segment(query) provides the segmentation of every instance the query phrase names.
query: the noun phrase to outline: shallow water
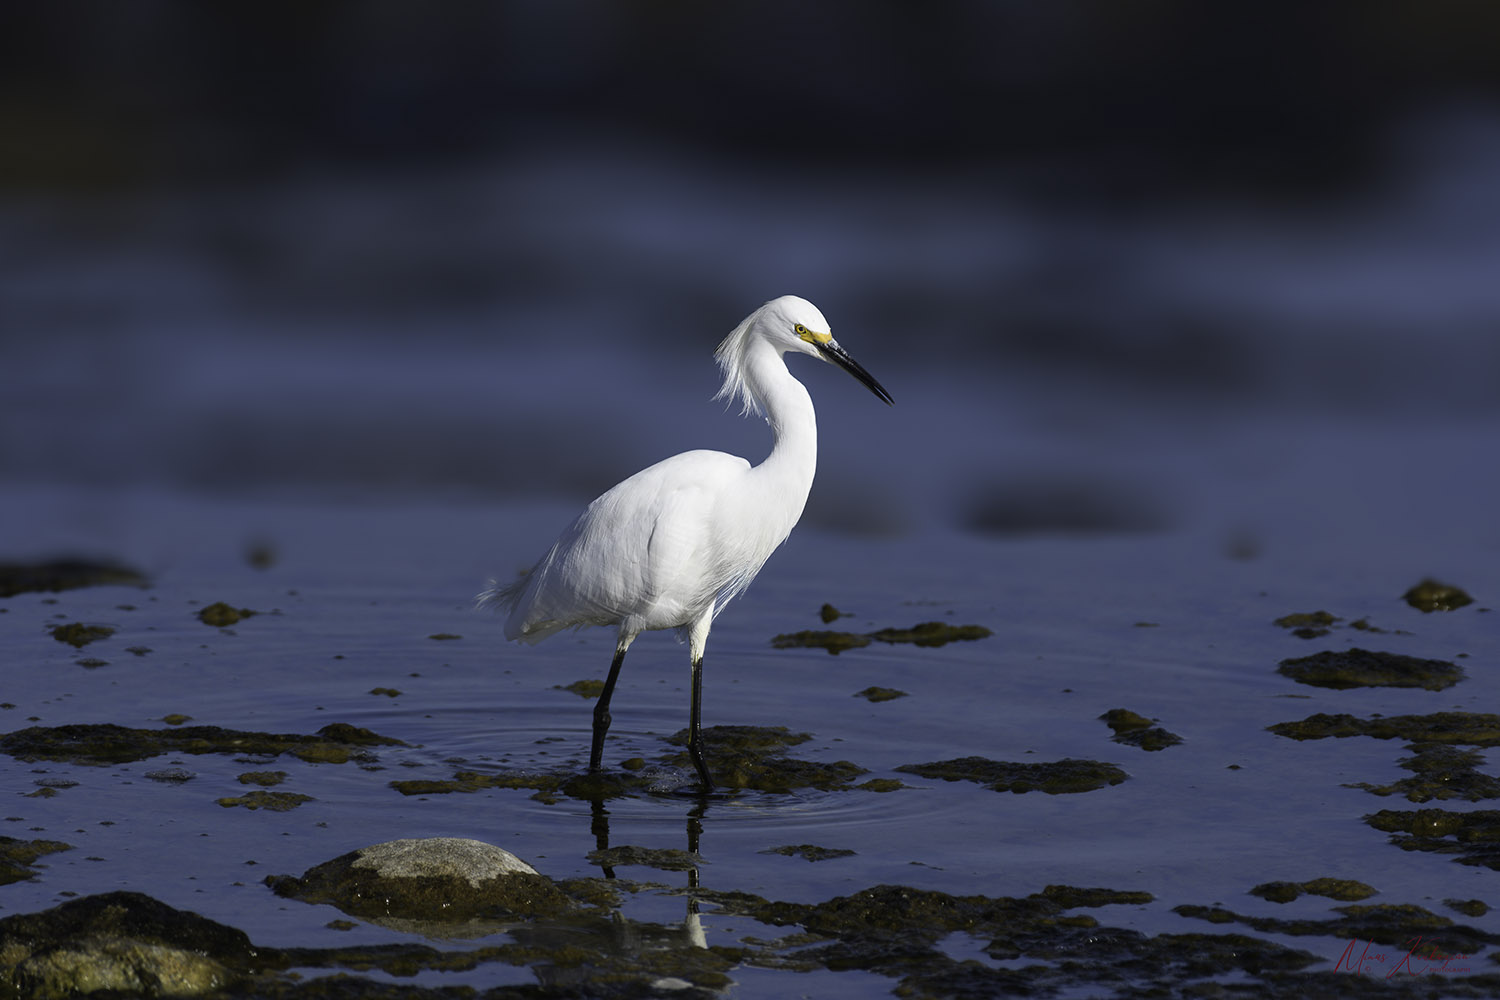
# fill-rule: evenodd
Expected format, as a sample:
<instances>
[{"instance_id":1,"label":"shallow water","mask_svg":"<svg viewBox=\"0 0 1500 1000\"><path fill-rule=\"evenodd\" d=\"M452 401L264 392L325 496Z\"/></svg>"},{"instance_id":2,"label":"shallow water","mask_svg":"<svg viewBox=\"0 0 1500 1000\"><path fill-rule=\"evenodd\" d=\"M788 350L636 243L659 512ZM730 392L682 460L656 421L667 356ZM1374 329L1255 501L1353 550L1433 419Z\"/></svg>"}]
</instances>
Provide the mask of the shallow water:
<instances>
[{"instance_id":1,"label":"shallow water","mask_svg":"<svg viewBox=\"0 0 1500 1000\"><path fill-rule=\"evenodd\" d=\"M928 525L899 535L851 536L804 525L714 629L706 663L705 724L778 725L813 735L792 757L852 761L901 790L725 794L700 811L702 887L812 903L889 882L961 895L1026 896L1052 883L1151 892L1153 902L1093 910L1102 924L1149 933L1251 931L1180 917L1173 906L1218 904L1247 916L1329 918L1334 901L1314 896L1279 905L1246 894L1261 882L1329 877L1361 880L1380 890L1370 903L1412 903L1494 934L1500 918L1458 916L1444 899L1497 900L1494 870L1395 847L1360 817L1411 803L1342 786L1402 778L1400 742L1359 738L1292 742L1265 727L1322 712L1366 715L1489 710L1500 702L1497 630L1487 597L1500 590L1500 535L1467 463L1492 429L1457 426L1420 448L1327 425L1304 433L1302 455L1338 455L1320 474L1312 458L1278 479L1205 473L1206 455L1185 446L1159 460L1193 490L1178 497L1200 515L1158 532L995 538ZM505 847L555 878L602 873L586 856L604 844L687 850L694 798L671 793L591 803L504 789L404 797L390 782L499 768L581 769L587 753L591 702L559 687L605 674L613 639L605 630L558 636L534 648L504 644L499 621L471 610L470 597L488 577L521 567L572 514L572 505L431 499L377 505L37 487L0 493L6 552L19 556L78 551L117 557L148 572L153 585L22 594L0 602L4 731L90 721L156 728L169 713L235 729L309 733L331 722L353 723L410 745L377 749L378 765L170 754L118 766L0 761L9 798L1 834L73 844L40 860L36 878L0 888L0 912L23 913L86 894L128 887L242 929L263 946L335 946L417 938L374 926L330 930L336 910L279 899L260 883L368 844L401 837L473 837ZM606 762L656 754L687 719L687 651L659 632L633 646L616 695ZM1469 677L1449 690L1309 688L1276 674L1280 659L1351 645L1456 661ZM1010 761L1105 760L1125 769L1128 781L1085 794L1003 793L896 772L896 766L970 756ZM932 648L878 643L840 653L771 647L773 634L826 627L865 631L931 620L989 626L993 637ZM867 972L799 972L738 967L738 995L883 995L894 983ZM627 917L669 923L685 919L684 873L623 866L615 875L655 885L626 897ZM243 771L286 770L280 790L313 796L288 813L222 807L217 799L244 793ZM1116 707L1151 717L1184 741L1157 753L1116 744L1099 715ZM1399 596L1429 572L1468 589L1478 603L1453 613L1419 614ZM703 903L701 923L709 945L786 934ZM1328 637L1303 641L1271 623L1284 614L1321 609L1345 619ZM529 982L526 969L484 966L466 973L423 973L419 983ZM115 635L77 650L50 637L48 627L72 620L115 627ZM225 630L201 624L195 612L215 600L262 612ZM1337 962L1346 940L1259 934ZM766 850L804 843L855 853L813 863ZM943 943L949 955L1000 966L961 933ZM1239 455L1270 447L1277 430L1242 431ZM854 694L873 685L908 694L875 704ZM271 566L256 569L245 556L249 545L269 546ZM851 615L828 627L817 617L824 601ZM170 784L147 776L173 767L193 774ZM26 797L57 779L72 783L49 797ZM1363 617L1386 634L1348 629Z\"/></svg>"},{"instance_id":2,"label":"shallow water","mask_svg":"<svg viewBox=\"0 0 1500 1000\"><path fill-rule=\"evenodd\" d=\"M1424 164L1384 199L1306 216L1191 207L1086 218L1017 201L989 176L776 175L627 148L554 150L461 171L292 181L241 192L152 194L76 246L45 239L90 210L66 204L1 205L0 226L31 253L0 277L13 325L0 375L0 559L97 554L138 566L154 583L0 598L0 731L85 722L156 728L169 713L233 729L305 733L342 721L404 741L366 764L180 754L106 767L0 759L4 836L72 843L0 892L0 915L29 912L77 896L127 887L244 930L260 945L334 946L421 939L366 923L336 931L333 909L282 900L261 881L398 837L475 837L507 848L555 878L603 874L588 854L606 844L699 851L702 889L813 903L885 883L999 898L1064 884L1149 892L1152 902L1091 909L1103 927L1155 933L1249 933L1338 962L1344 940L1209 924L1172 908L1216 904L1248 917L1331 919L1333 899L1272 903L1246 893L1268 880L1357 879L1380 891L1369 903L1411 904L1496 935L1500 917L1459 915L1446 899L1497 900L1494 870L1394 846L1362 817L1413 804L1344 786L1404 779L1402 741L1362 738L1292 741L1265 728L1322 712L1368 716L1495 708L1500 542L1495 330L1494 145L1476 157L1424 140ZM891 410L833 371L792 361L820 407L820 474L801 526L714 630L706 664L705 721L811 733L793 758L854 762L899 791L735 792L707 803L668 793L590 802L505 790L404 796L391 782L520 768L579 770L587 754L591 703L561 687L605 675L613 638L593 631L517 648L470 602L486 580L528 567L584 501L637 467L690 447L763 455L765 428L719 411L710 345L761 297L788 291L813 296L847 348L895 394ZM657 755L687 720L687 651L659 633L635 643L615 698L607 762ZM1275 672L1281 659L1352 646L1456 661L1469 676L1446 690L1309 688ZM970 755L1002 761L1101 760L1126 770L1124 783L1077 795L1006 794L893 769ZM842 653L771 647L772 635L828 627L864 632L933 620L988 627L992 637L933 648L877 643ZM794 972L746 963L731 970L740 996L887 995L895 981L863 970ZM686 873L620 865L630 919L682 922ZM280 790L313 797L288 813L220 806L250 770L286 770ZM1153 718L1184 741L1157 753L1117 744L1099 715L1119 707ZM700 920L710 946L787 935L703 899ZM1475 606L1421 615L1399 596L1429 574L1469 590ZM465 973L421 973L422 984L532 982L534 970L491 963ZM1272 620L1321 608L1343 619L1327 637L1299 640ZM941 946L953 958L1004 968L979 938L955 932ZM75 651L46 630L75 620L118 630ZM194 617L216 600L262 612L224 631ZM815 862L766 850L802 843L853 853ZM885 703L855 696L873 685L908 693ZM473 274L472 302L448 282ZM825 627L825 601L851 615Z\"/></svg>"}]
</instances>

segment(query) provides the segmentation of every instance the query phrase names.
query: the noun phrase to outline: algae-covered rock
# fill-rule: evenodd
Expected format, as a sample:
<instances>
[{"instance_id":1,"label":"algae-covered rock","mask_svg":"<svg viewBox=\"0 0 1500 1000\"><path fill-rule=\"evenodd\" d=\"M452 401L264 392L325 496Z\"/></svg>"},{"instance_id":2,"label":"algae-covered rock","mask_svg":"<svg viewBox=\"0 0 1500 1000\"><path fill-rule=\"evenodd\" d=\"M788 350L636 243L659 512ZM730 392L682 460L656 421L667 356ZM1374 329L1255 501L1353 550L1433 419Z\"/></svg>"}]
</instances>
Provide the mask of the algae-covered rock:
<instances>
[{"instance_id":1,"label":"algae-covered rock","mask_svg":"<svg viewBox=\"0 0 1500 1000\"><path fill-rule=\"evenodd\" d=\"M47 854L70 850L73 846L59 841L35 840L27 841L0 835L0 886L32 877L35 873L31 867L37 859Z\"/></svg>"},{"instance_id":2,"label":"algae-covered rock","mask_svg":"<svg viewBox=\"0 0 1500 1000\"><path fill-rule=\"evenodd\" d=\"M1472 955L1488 945L1500 943L1500 936L1476 928L1457 925L1450 919L1413 904L1353 904L1333 908L1338 917L1325 919L1268 917L1240 914L1218 906L1183 904L1171 908L1178 915L1217 924L1240 923L1260 932L1296 936L1330 937L1364 943L1392 946L1401 950L1388 954L1377 952L1367 957L1371 965L1384 965L1379 974L1386 976L1401 968L1401 960L1413 949L1420 947L1422 958L1441 953L1451 955ZM1422 962L1406 970L1413 972L1424 967Z\"/></svg>"},{"instance_id":3,"label":"algae-covered rock","mask_svg":"<svg viewBox=\"0 0 1500 1000\"><path fill-rule=\"evenodd\" d=\"M1429 690L1442 690L1464 679L1463 669L1448 661L1418 658L1404 655L1353 648L1342 651L1325 651L1305 657L1283 660L1277 672L1301 683L1322 687L1341 689L1365 686L1403 687L1420 687Z\"/></svg>"},{"instance_id":4,"label":"algae-covered rock","mask_svg":"<svg viewBox=\"0 0 1500 1000\"><path fill-rule=\"evenodd\" d=\"M604 687L604 681L599 679L581 679L567 685L554 685L555 689L568 691L584 698L595 699L601 695Z\"/></svg>"},{"instance_id":5,"label":"algae-covered rock","mask_svg":"<svg viewBox=\"0 0 1500 1000\"><path fill-rule=\"evenodd\" d=\"M216 627L228 627L257 614L257 611L246 608L236 608L220 600L199 610L197 616L199 620L205 624Z\"/></svg>"},{"instance_id":6,"label":"algae-covered rock","mask_svg":"<svg viewBox=\"0 0 1500 1000\"><path fill-rule=\"evenodd\" d=\"M1154 721L1124 708L1110 710L1098 717L1114 731L1113 741L1123 745L1134 746L1147 751L1158 751L1182 743L1182 738L1159 726L1152 725Z\"/></svg>"},{"instance_id":7,"label":"algae-covered rock","mask_svg":"<svg viewBox=\"0 0 1500 1000\"><path fill-rule=\"evenodd\" d=\"M114 991L112 995L145 996L194 996L220 992L240 979L256 957L245 934L135 892L115 892L76 899L40 913L15 915L0 920L0 994L9 986L12 995L40 1000Z\"/></svg>"},{"instance_id":8,"label":"algae-covered rock","mask_svg":"<svg viewBox=\"0 0 1500 1000\"><path fill-rule=\"evenodd\" d=\"M1128 774L1115 765L1090 760L1066 759L1053 762L1022 763L997 761L975 756L937 762L898 766L895 770L924 777L949 781L965 780L980 783L995 791L1008 791L1018 794L1031 791L1041 791L1051 794L1086 792L1121 783L1128 778Z\"/></svg>"},{"instance_id":9,"label":"algae-covered rock","mask_svg":"<svg viewBox=\"0 0 1500 1000\"><path fill-rule=\"evenodd\" d=\"M1473 598L1462 589L1430 579L1425 579L1405 593L1402 598L1409 605L1425 613L1436 611L1451 611L1473 603Z\"/></svg>"},{"instance_id":10,"label":"algae-covered rock","mask_svg":"<svg viewBox=\"0 0 1500 1000\"><path fill-rule=\"evenodd\" d=\"M1283 903L1289 902L1304 894L1316 895L1343 901L1357 901L1376 895L1376 890L1361 882L1346 879L1321 878L1298 883L1282 881L1264 883L1251 889L1249 893L1272 902Z\"/></svg>"},{"instance_id":11,"label":"algae-covered rock","mask_svg":"<svg viewBox=\"0 0 1500 1000\"><path fill-rule=\"evenodd\" d=\"M726 789L746 789L785 794L804 787L827 791L852 787L853 780L867 770L848 761L826 762L805 761L785 756L782 750L810 739L809 734L794 734L782 727L716 726L703 729L703 746L705 758L717 784ZM663 765L687 770L693 765L686 751L660 759ZM682 729L666 741L686 748L688 732Z\"/></svg>"},{"instance_id":12,"label":"algae-covered rock","mask_svg":"<svg viewBox=\"0 0 1500 1000\"><path fill-rule=\"evenodd\" d=\"M1403 849L1455 855L1460 863L1500 870L1500 810L1456 811L1434 808L1416 810L1381 810L1365 817L1365 821L1374 828L1391 834L1391 843Z\"/></svg>"},{"instance_id":13,"label":"algae-covered rock","mask_svg":"<svg viewBox=\"0 0 1500 1000\"><path fill-rule=\"evenodd\" d=\"M833 654L849 649L867 646L873 640L888 643L909 643L925 647L941 646L953 641L972 641L993 635L990 629L976 625L952 625L941 622L925 622L906 628L888 628L868 633L822 630L807 630L774 636L770 643L776 648L822 648Z\"/></svg>"},{"instance_id":14,"label":"algae-covered rock","mask_svg":"<svg viewBox=\"0 0 1500 1000\"><path fill-rule=\"evenodd\" d=\"M49 760L88 764L115 764L144 759L163 753L209 754L218 753L271 755L289 753L312 762L340 762L365 755L371 746L406 746L402 741L380 736L366 729L335 722L320 729L315 735L277 734L232 730L214 726L177 727L168 729L138 729L109 724L75 724L53 727L32 727L0 735L0 752L25 761Z\"/></svg>"},{"instance_id":15,"label":"algae-covered rock","mask_svg":"<svg viewBox=\"0 0 1500 1000\"><path fill-rule=\"evenodd\" d=\"M907 692L896 689L873 686L857 692L855 696L864 698L873 703L888 701L908 696Z\"/></svg>"},{"instance_id":16,"label":"algae-covered rock","mask_svg":"<svg viewBox=\"0 0 1500 1000\"><path fill-rule=\"evenodd\" d=\"M75 622L51 627L50 633L55 640L80 648L87 644L107 638L117 631L112 627Z\"/></svg>"},{"instance_id":17,"label":"algae-covered rock","mask_svg":"<svg viewBox=\"0 0 1500 1000\"><path fill-rule=\"evenodd\" d=\"M264 809L269 811L280 812L290 811L306 802L314 801L313 797L305 794L276 791L255 790L240 796L218 798L217 803L223 807L242 807L252 810Z\"/></svg>"},{"instance_id":18,"label":"algae-covered rock","mask_svg":"<svg viewBox=\"0 0 1500 1000\"><path fill-rule=\"evenodd\" d=\"M1319 637L1329 633L1331 626L1341 620L1328 612L1321 611L1289 614L1274 620L1274 625L1291 630L1293 634L1300 638L1309 639Z\"/></svg>"},{"instance_id":19,"label":"algae-covered rock","mask_svg":"<svg viewBox=\"0 0 1500 1000\"><path fill-rule=\"evenodd\" d=\"M1379 716L1368 719L1361 719L1346 713L1318 713L1296 722L1278 723L1266 728L1277 735L1298 740L1368 736L1380 739L1399 739L1418 744L1431 743L1464 744L1484 746L1500 745L1500 716L1492 713L1437 712L1424 715Z\"/></svg>"},{"instance_id":20,"label":"algae-covered rock","mask_svg":"<svg viewBox=\"0 0 1500 1000\"><path fill-rule=\"evenodd\" d=\"M1414 802L1455 799L1474 801L1500 797L1500 780L1477 769L1482 763L1482 756L1478 750L1463 750L1445 743L1419 746L1417 753L1398 761L1399 766L1412 772L1414 776L1382 785L1367 783L1349 783L1346 787L1359 788L1381 796L1399 794Z\"/></svg>"},{"instance_id":21,"label":"algae-covered rock","mask_svg":"<svg viewBox=\"0 0 1500 1000\"><path fill-rule=\"evenodd\" d=\"M399 839L359 849L309 869L302 877L270 876L265 881L277 894L306 902L332 904L350 915L369 918L403 918L430 921L462 921L477 918L505 919L556 915L578 904L527 863L501 848L477 840L457 838Z\"/></svg>"},{"instance_id":22,"label":"algae-covered rock","mask_svg":"<svg viewBox=\"0 0 1500 1000\"><path fill-rule=\"evenodd\" d=\"M870 645L870 638L864 635L845 631L823 630L804 630L793 633L775 635L770 642L777 649L795 648L821 648L836 656L841 651Z\"/></svg>"},{"instance_id":23,"label":"algae-covered rock","mask_svg":"<svg viewBox=\"0 0 1500 1000\"><path fill-rule=\"evenodd\" d=\"M991 636L992 630L978 625L953 625L934 621L917 624L909 628L889 628L870 633L870 637L886 643L910 643L925 647L933 647L956 641L972 641Z\"/></svg>"},{"instance_id":24,"label":"algae-covered rock","mask_svg":"<svg viewBox=\"0 0 1500 1000\"><path fill-rule=\"evenodd\" d=\"M78 558L65 558L35 563L0 563L0 599L27 592L56 592L100 585L127 585L141 587L148 586L148 579L138 571L118 563Z\"/></svg>"}]
</instances>

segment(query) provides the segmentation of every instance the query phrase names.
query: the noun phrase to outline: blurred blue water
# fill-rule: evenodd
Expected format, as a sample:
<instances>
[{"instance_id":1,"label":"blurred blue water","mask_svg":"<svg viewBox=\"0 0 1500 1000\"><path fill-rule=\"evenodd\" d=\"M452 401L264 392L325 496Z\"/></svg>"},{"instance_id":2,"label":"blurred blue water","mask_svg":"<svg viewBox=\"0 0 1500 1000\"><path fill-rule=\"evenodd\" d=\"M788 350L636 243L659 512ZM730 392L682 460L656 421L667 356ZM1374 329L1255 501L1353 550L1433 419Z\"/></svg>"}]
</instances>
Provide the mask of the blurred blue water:
<instances>
[{"instance_id":1,"label":"blurred blue water","mask_svg":"<svg viewBox=\"0 0 1500 1000\"><path fill-rule=\"evenodd\" d=\"M711 351L723 333L767 297L793 291L819 303L843 344L892 390L898 406L887 412L834 370L795 364L818 404L825 444L810 516L830 525L878 532L937 522L997 531L1143 529L1173 523L1188 468L1160 456L1191 440L1193 456L1255 464L1266 452L1225 455L1269 422L1354 424L1371 432L1493 421L1500 406L1500 190L1488 182L1500 165L1500 120L1474 114L1424 120L1392 145L1386 182L1371 194L1302 210L1187 201L1149 211L1074 212L1009 196L1003 173L955 168L752 170L731 161L638 142L563 142L485 163L365 173L300 174L246 188L10 200L0 206L0 309L6 317L0 384L0 480L14 484L45 482L365 498L452 493L587 499L636 468L684 448L715 446L757 458L769 445L764 428L721 412Z\"/></svg>"}]
</instances>

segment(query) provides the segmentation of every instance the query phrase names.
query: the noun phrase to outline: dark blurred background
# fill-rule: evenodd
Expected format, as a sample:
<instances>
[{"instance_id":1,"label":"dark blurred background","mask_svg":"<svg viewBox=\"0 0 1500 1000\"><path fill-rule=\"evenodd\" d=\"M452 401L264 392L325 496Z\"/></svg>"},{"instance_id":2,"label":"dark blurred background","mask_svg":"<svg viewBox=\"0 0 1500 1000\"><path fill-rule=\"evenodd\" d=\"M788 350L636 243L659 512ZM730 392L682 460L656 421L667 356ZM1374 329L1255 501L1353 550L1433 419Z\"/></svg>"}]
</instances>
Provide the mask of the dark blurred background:
<instances>
[{"instance_id":1,"label":"dark blurred background","mask_svg":"<svg viewBox=\"0 0 1500 1000\"><path fill-rule=\"evenodd\" d=\"M0 10L0 407L0 481L241 492L270 489L347 496L448 492L589 497L641 464L689 446L764 449L764 431L719 414L711 352L719 337L765 298L792 291L820 304L841 340L897 397L889 412L833 373L795 367L818 399L831 485L815 494L815 516L871 529L908 525L921 509L984 531L1153 527L1176 519L1168 483L1218 453L1243 472L1271 460L1242 428L1273 423L1275 438L1314 418L1366 427L1495 420L1500 358L1500 6L1478 3L1209 4L1179 0L1137 3L613 2L197 4L136 0L127 4L9 4Z\"/></svg>"}]
</instances>

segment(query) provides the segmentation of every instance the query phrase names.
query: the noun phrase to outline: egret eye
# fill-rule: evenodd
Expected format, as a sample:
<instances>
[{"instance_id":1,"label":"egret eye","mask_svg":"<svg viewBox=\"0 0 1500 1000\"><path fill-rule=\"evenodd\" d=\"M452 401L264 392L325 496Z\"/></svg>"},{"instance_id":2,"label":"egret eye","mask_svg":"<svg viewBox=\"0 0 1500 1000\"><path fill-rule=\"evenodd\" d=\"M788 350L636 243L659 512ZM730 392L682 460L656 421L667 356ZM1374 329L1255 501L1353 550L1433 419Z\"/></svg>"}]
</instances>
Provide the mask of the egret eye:
<instances>
[{"instance_id":1,"label":"egret eye","mask_svg":"<svg viewBox=\"0 0 1500 1000\"><path fill-rule=\"evenodd\" d=\"M794 325L794 332L800 337L805 337L810 331L802 324L798 323Z\"/></svg>"}]
</instances>

